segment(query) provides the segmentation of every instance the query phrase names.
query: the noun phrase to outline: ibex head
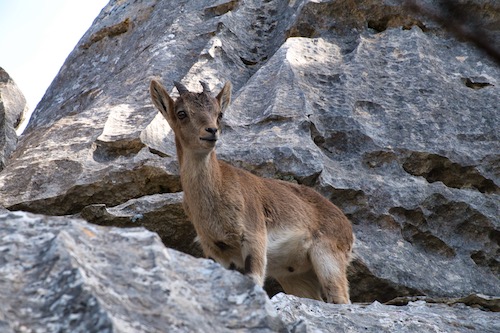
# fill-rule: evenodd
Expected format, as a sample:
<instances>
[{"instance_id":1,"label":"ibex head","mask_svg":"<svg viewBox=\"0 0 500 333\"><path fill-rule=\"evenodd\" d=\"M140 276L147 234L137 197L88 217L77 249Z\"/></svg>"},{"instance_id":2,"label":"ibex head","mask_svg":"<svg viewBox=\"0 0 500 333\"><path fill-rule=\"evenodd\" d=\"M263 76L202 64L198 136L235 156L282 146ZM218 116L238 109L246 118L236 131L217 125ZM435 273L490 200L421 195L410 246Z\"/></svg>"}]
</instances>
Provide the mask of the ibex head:
<instances>
[{"instance_id":1,"label":"ibex head","mask_svg":"<svg viewBox=\"0 0 500 333\"><path fill-rule=\"evenodd\" d=\"M200 82L203 88L203 92L199 93L190 92L185 86L178 82L173 82L179 92L180 96L175 102L169 95L163 85L156 80L152 80L150 86L150 93L154 104L170 125L183 148L195 151L208 152L214 148L220 133L220 121L223 114L230 102L231 96L231 84L228 80L216 97L212 97L208 85L204 82Z\"/></svg>"}]
</instances>

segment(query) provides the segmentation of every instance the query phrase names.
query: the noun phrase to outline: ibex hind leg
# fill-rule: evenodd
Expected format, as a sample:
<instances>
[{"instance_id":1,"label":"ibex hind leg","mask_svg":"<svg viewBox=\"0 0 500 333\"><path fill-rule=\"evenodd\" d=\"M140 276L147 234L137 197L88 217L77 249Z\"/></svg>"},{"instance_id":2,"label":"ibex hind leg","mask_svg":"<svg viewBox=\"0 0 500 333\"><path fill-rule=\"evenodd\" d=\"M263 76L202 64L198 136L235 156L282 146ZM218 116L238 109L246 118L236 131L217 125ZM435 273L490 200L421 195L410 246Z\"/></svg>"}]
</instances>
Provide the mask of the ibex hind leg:
<instances>
[{"instance_id":1,"label":"ibex hind leg","mask_svg":"<svg viewBox=\"0 0 500 333\"><path fill-rule=\"evenodd\" d=\"M333 248L335 245L328 240L315 243L311 248L310 253L310 259L321 286L323 294L328 303L346 304L350 304L348 280L347 279L346 272L348 263L347 254Z\"/></svg>"},{"instance_id":2,"label":"ibex hind leg","mask_svg":"<svg viewBox=\"0 0 500 333\"><path fill-rule=\"evenodd\" d=\"M309 270L311 271L305 273L299 274L293 274L289 276L283 276L276 278L285 292L285 293L294 295L299 297L308 298L319 300L323 300L321 291L321 287L317 277L313 270Z\"/></svg>"}]
</instances>

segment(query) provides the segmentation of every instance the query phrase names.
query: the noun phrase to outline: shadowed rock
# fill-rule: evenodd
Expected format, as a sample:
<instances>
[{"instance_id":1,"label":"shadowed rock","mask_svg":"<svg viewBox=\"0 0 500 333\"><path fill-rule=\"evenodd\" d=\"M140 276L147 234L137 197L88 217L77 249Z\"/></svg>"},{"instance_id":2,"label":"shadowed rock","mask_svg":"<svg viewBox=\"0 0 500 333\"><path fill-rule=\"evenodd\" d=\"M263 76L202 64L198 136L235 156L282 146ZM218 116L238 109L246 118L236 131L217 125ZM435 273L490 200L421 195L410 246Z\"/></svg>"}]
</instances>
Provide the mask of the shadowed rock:
<instances>
[{"instance_id":1,"label":"shadowed rock","mask_svg":"<svg viewBox=\"0 0 500 333\"><path fill-rule=\"evenodd\" d=\"M230 271L209 260L197 259L171 249L166 249L157 235L142 228L109 228L92 225L77 219L47 217L18 212L0 215L0 247L2 254L0 261L0 302L0 327L11 331L94 332L205 332L214 330L218 332L241 331L278 332L284 330L284 326L262 289L253 285L250 279L234 271Z\"/></svg>"}]
</instances>

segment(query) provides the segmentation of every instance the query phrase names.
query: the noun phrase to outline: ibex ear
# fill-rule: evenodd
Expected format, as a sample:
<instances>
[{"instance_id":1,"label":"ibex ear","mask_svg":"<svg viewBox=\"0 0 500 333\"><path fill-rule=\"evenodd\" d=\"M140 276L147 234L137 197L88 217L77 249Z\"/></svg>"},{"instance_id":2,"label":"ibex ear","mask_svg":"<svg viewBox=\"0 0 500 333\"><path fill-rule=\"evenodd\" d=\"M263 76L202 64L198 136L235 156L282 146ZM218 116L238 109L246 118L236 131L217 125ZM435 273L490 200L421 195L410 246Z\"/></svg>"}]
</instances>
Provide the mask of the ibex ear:
<instances>
[{"instance_id":1,"label":"ibex ear","mask_svg":"<svg viewBox=\"0 0 500 333\"><path fill-rule=\"evenodd\" d=\"M171 122L175 122L174 111L174 102L167 92L163 85L156 80L152 80L150 86L150 94L153 102L156 107L172 127L173 123Z\"/></svg>"},{"instance_id":2,"label":"ibex ear","mask_svg":"<svg viewBox=\"0 0 500 333\"><path fill-rule=\"evenodd\" d=\"M230 81L227 81L222 89L216 97L218 101L221 108L221 112L224 112L229 105L231 100L231 92L232 86Z\"/></svg>"}]
</instances>

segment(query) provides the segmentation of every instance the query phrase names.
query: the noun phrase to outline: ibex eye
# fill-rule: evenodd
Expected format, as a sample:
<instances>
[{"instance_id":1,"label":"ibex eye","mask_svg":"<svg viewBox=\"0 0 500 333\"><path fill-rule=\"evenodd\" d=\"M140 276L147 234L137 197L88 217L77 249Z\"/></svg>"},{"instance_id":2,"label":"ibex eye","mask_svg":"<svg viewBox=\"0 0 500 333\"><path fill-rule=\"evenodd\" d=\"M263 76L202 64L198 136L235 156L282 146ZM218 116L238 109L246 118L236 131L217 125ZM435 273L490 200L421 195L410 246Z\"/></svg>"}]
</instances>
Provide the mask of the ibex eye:
<instances>
[{"instance_id":1,"label":"ibex eye","mask_svg":"<svg viewBox=\"0 0 500 333\"><path fill-rule=\"evenodd\" d=\"M177 112L177 117L181 120L187 117L187 113L184 111L182 110Z\"/></svg>"}]
</instances>

